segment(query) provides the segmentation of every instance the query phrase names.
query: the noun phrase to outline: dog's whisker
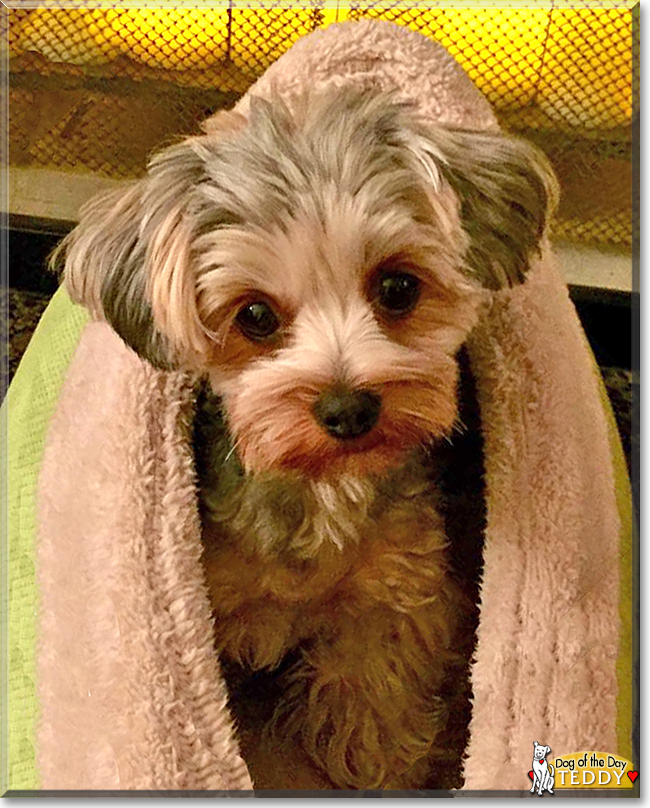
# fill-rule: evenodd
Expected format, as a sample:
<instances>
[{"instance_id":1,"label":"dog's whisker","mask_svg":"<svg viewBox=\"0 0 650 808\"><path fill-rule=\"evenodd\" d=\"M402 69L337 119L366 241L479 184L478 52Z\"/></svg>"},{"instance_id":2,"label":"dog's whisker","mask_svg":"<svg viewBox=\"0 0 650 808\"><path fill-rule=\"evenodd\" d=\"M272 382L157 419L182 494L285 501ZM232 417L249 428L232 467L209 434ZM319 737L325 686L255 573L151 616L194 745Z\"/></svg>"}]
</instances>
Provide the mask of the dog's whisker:
<instances>
[{"instance_id":1,"label":"dog's whisker","mask_svg":"<svg viewBox=\"0 0 650 808\"><path fill-rule=\"evenodd\" d=\"M235 452L236 450L236 444L233 444L232 448L230 450L227 454L224 459L224 464L228 462Z\"/></svg>"}]
</instances>

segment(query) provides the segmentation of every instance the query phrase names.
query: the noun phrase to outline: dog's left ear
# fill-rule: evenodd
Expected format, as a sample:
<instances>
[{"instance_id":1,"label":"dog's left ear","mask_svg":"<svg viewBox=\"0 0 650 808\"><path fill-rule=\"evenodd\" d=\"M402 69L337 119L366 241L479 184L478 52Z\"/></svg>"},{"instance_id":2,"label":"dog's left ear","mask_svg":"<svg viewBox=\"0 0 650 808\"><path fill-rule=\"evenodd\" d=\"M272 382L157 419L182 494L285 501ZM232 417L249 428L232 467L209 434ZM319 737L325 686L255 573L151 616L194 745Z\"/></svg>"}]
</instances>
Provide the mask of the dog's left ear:
<instances>
[{"instance_id":1,"label":"dog's left ear","mask_svg":"<svg viewBox=\"0 0 650 808\"><path fill-rule=\"evenodd\" d=\"M532 256L538 249L558 199L558 183L548 160L539 150L525 140L499 133L473 132L438 127L416 134L414 149L418 151L420 161L431 161L459 198L461 224L470 241L464 258L467 274L477 279L484 287L495 290L523 282Z\"/></svg>"}]
</instances>

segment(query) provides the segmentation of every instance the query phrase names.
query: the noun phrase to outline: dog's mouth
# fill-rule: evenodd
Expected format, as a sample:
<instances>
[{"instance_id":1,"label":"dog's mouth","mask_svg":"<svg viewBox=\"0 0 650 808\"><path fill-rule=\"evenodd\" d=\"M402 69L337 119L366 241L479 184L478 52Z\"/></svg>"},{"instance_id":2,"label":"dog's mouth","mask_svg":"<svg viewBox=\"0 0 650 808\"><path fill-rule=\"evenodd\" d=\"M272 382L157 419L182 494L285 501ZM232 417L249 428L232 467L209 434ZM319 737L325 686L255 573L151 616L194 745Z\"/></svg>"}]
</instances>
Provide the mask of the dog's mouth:
<instances>
[{"instance_id":1,"label":"dog's mouth","mask_svg":"<svg viewBox=\"0 0 650 808\"><path fill-rule=\"evenodd\" d=\"M377 429L366 435L334 444L334 447L340 457L353 456L373 451L383 444L386 445L386 437L381 430Z\"/></svg>"},{"instance_id":2,"label":"dog's mouth","mask_svg":"<svg viewBox=\"0 0 650 808\"><path fill-rule=\"evenodd\" d=\"M336 480L340 476L382 476L402 466L415 449L449 433L457 412L454 396L437 384L395 384L381 389L362 388L351 392L337 389L320 395L316 400L306 395L300 399L293 390L291 396L277 396L272 407L260 412L241 406L245 421L236 410L231 416L235 439L244 469L249 472L285 471L314 479Z\"/></svg>"},{"instance_id":3,"label":"dog's mouth","mask_svg":"<svg viewBox=\"0 0 650 808\"><path fill-rule=\"evenodd\" d=\"M381 475L402 465L415 446L413 442L396 439L378 427L367 434L356 438L339 441L325 435L319 448L306 451L296 450L283 458L282 465L285 469L302 473L314 479L335 479L342 475L364 476L373 475ZM416 446L422 441L416 441Z\"/></svg>"}]
</instances>

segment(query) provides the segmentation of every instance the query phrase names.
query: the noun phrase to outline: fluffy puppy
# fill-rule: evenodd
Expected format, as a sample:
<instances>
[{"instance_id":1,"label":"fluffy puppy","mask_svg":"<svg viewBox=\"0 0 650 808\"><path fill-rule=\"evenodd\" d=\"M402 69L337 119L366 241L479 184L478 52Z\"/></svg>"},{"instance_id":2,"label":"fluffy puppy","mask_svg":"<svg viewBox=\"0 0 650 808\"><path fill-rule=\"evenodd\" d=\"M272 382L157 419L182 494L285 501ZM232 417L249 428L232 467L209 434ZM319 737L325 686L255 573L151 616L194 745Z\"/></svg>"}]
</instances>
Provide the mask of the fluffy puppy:
<instances>
[{"instance_id":1,"label":"fluffy puppy","mask_svg":"<svg viewBox=\"0 0 650 808\"><path fill-rule=\"evenodd\" d=\"M330 788L412 788L430 784L436 762L450 756L444 740L452 711L448 681L463 663L459 633L469 606L449 571L447 540L427 462L433 442L451 432L457 416L458 351L476 321L487 290L521 282L544 233L555 196L554 180L544 158L525 142L499 134L475 133L425 126L412 108L384 94L341 89L292 101L253 99L249 118L225 112L207 122L204 133L166 149L151 159L146 176L127 189L90 203L58 253L72 297L109 322L128 345L159 369L184 369L206 383L197 418L206 579L215 614L215 642L221 657L256 670L287 669L278 703L262 718L273 739L267 747L312 770L313 781ZM291 786L290 779L265 785Z\"/></svg>"}]
</instances>

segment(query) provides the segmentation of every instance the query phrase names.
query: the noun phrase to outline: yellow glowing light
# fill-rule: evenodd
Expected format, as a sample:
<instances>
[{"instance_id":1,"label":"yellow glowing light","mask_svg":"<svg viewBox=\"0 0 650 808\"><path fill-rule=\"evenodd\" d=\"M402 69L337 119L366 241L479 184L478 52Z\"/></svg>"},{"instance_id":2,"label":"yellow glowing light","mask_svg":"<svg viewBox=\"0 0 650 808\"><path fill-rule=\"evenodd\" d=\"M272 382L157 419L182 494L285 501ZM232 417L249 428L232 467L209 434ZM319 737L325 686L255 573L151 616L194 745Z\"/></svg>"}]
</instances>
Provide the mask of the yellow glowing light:
<instances>
[{"instance_id":1,"label":"yellow glowing light","mask_svg":"<svg viewBox=\"0 0 650 808\"><path fill-rule=\"evenodd\" d=\"M497 109L518 109L534 102L551 119L570 125L586 127L611 126L628 123L632 112L631 13L629 9L586 9L572 10L541 8L476 8L442 8L421 9L408 27L425 32L441 44L455 57ZM346 19L350 13L350 7L324 10L323 25Z\"/></svg>"},{"instance_id":2,"label":"yellow glowing light","mask_svg":"<svg viewBox=\"0 0 650 808\"><path fill-rule=\"evenodd\" d=\"M122 51L132 58L156 68L169 69L208 67L226 56L228 25L228 11L213 9L142 9L133 10L109 10L105 12L107 22L122 44Z\"/></svg>"},{"instance_id":3,"label":"yellow glowing light","mask_svg":"<svg viewBox=\"0 0 650 808\"><path fill-rule=\"evenodd\" d=\"M461 64L478 87L486 93L497 107L523 106L532 99L541 68L550 11L546 9L528 9L433 8L419 9L416 17L405 23L414 30L423 32L443 45ZM350 6L322 10L324 26L347 19L352 11Z\"/></svg>"},{"instance_id":4,"label":"yellow glowing light","mask_svg":"<svg viewBox=\"0 0 650 808\"><path fill-rule=\"evenodd\" d=\"M627 9L592 9L588 13L569 10L555 11L551 22L547 52L536 99L537 104L550 118L573 126L591 128L626 124L632 116L632 67L631 12Z\"/></svg>"},{"instance_id":5,"label":"yellow glowing light","mask_svg":"<svg viewBox=\"0 0 650 808\"><path fill-rule=\"evenodd\" d=\"M581 127L608 126L626 123L631 116L632 76L631 53L631 13L629 9L489 8L421 8L409 26L426 33L449 50L498 109L516 109L536 104L550 119ZM83 64L106 62L122 54L153 67L171 70L203 69L229 58L239 70L255 78L315 26L312 8L222 8L154 8L93 10L44 8L34 12L24 21L19 46L38 51L51 60ZM321 26L349 18L351 7L321 9Z\"/></svg>"},{"instance_id":6,"label":"yellow glowing light","mask_svg":"<svg viewBox=\"0 0 650 808\"><path fill-rule=\"evenodd\" d=\"M313 11L309 9L270 9L247 8L233 9L230 28L228 9L143 9L123 11L113 10L106 11L106 17L115 33L121 36L124 52L132 58L158 68L178 70L207 67L227 57L240 69L250 73L259 74L274 62L302 36L313 28Z\"/></svg>"},{"instance_id":7,"label":"yellow glowing light","mask_svg":"<svg viewBox=\"0 0 650 808\"><path fill-rule=\"evenodd\" d=\"M258 75L271 65L297 41L314 28L314 12L310 9L274 9L249 8L245 9L233 9L230 51L230 58L240 70Z\"/></svg>"},{"instance_id":8,"label":"yellow glowing light","mask_svg":"<svg viewBox=\"0 0 650 808\"><path fill-rule=\"evenodd\" d=\"M439 42L458 60L478 87L486 94L497 108L525 106L533 98L541 67L550 11L543 9L475 9L433 9L424 13L418 24L425 22L430 36Z\"/></svg>"},{"instance_id":9,"label":"yellow glowing light","mask_svg":"<svg viewBox=\"0 0 650 808\"><path fill-rule=\"evenodd\" d=\"M349 7L344 7L338 6L336 7L331 6L321 9L322 27L325 28L331 24L347 20L352 9Z\"/></svg>"},{"instance_id":10,"label":"yellow glowing light","mask_svg":"<svg viewBox=\"0 0 650 808\"><path fill-rule=\"evenodd\" d=\"M19 43L21 49L37 51L53 62L64 62L78 65L106 63L120 55L121 43L119 36L115 34L106 21L105 13L100 10L43 8L34 11L26 19L22 28Z\"/></svg>"}]
</instances>

